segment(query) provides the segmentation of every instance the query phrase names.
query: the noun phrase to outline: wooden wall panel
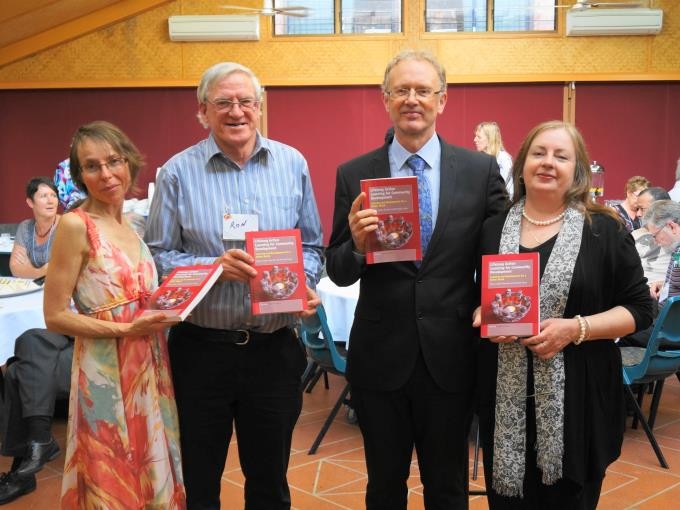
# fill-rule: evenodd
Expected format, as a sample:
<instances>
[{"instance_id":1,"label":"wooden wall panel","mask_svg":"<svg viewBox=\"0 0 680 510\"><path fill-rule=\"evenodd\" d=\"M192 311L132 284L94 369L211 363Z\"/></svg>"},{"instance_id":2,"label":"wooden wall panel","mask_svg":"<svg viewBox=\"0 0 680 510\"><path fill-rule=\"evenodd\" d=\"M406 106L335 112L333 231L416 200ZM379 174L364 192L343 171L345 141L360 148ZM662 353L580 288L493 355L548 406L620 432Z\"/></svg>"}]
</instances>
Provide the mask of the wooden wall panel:
<instances>
[{"instance_id":1,"label":"wooden wall panel","mask_svg":"<svg viewBox=\"0 0 680 510\"><path fill-rule=\"evenodd\" d=\"M655 0L655 6L664 9L664 28L658 36L590 37L565 37L562 28L556 33L531 34L513 33L422 33L425 0L404 0L403 33L391 34L279 37L272 36L272 18L261 16L261 41L235 42L170 42L166 21L171 14L222 14L219 3L209 0L175 0L128 19L57 46L0 66L0 88L190 86L194 85L204 69L220 60L236 60L252 68L267 86L346 85L380 84L385 63L400 49L410 47L430 49L448 69L450 83L487 83L583 81L680 80L680 3L675 0ZM559 11L560 28L564 25L564 10Z\"/></svg>"}]
</instances>

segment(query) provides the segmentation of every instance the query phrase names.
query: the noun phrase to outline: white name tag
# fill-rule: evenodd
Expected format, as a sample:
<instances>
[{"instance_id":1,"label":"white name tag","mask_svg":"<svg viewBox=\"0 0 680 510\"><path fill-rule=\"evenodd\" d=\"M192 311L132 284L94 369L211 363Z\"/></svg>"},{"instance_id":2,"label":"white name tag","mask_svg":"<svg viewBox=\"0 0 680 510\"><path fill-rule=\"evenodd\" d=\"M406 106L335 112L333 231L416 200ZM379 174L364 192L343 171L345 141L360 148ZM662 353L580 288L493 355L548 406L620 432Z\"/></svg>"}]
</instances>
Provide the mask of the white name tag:
<instances>
[{"instance_id":1,"label":"white name tag","mask_svg":"<svg viewBox=\"0 0 680 510\"><path fill-rule=\"evenodd\" d=\"M245 232L254 231L258 231L258 216L253 214L224 213L223 218L223 240L245 240Z\"/></svg>"}]
</instances>

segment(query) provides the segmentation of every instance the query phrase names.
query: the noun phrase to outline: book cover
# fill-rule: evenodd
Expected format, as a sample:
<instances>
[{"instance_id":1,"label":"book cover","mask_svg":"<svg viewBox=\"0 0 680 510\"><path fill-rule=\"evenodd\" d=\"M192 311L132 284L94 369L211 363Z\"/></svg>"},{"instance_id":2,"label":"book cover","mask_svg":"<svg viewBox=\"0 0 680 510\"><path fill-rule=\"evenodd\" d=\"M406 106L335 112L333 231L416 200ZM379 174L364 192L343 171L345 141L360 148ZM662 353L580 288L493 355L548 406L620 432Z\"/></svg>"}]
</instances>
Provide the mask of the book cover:
<instances>
[{"instance_id":1,"label":"book cover","mask_svg":"<svg viewBox=\"0 0 680 510\"><path fill-rule=\"evenodd\" d=\"M533 251L532 253L487 255L482 256L481 312L482 314L481 337L506 336L516 336L523 337L537 335L540 329L540 317L539 294L540 277L539 254Z\"/></svg>"},{"instance_id":2,"label":"book cover","mask_svg":"<svg viewBox=\"0 0 680 510\"><path fill-rule=\"evenodd\" d=\"M255 260L254 267L259 273L250 280L250 288L252 311L253 315L297 312L307 309L306 276L304 270L300 229L291 229L287 230L245 232L246 250Z\"/></svg>"},{"instance_id":3,"label":"book cover","mask_svg":"<svg viewBox=\"0 0 680 510\"><path fill-rule=\"evenodd\" d=\"M178 266L169 274L149 299L141 315L147 315L160 312L165 312L167 321L184 320L207 293L222 273L222 264Z\"/></svg>"},{"instance_id":4,"label":"book cover","mask_svg":"<svg viewBox=\"0 0 680 510\"><path fill-rule=\"evenodd\" d=\"M366 251L366 260L367 264L401 261L414 261L421 260L420 228L417 178L413 176L376 179L366 179L361 181L361 190L366 193L365 208L375 209L379 218L378 228L373 235L369 236Z\"/></svg>"}]
</instances>

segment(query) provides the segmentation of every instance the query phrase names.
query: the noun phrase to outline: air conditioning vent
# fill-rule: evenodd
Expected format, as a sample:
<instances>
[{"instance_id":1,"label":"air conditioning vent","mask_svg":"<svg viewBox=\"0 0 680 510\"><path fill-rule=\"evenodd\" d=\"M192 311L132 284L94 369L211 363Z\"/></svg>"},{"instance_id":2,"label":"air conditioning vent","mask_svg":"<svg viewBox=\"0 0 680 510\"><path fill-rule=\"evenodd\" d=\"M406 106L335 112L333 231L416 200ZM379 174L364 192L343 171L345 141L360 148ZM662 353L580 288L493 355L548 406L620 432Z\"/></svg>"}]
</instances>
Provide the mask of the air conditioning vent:
<instances>
[{"instance_id":1,"label":"air conditioning vent","mask_svg":"<svg viewBox=\"0 0 680 510\"><path fill-rule=\"evenodd\" d=\"M259 15L196 15L194 16L172 16L168 18L170 40L175 41L190 41L259 40Z\"/></svg>"},{"instance_id":2,"label":"air conditioning vent","mask_svg":"<svg viewBox=\"0 0 680 510\"><path fill-rule=\"evenodd\" d=\"M567 11L567 36L626 35L643 35L658 34L662 29L663 13L662 9L640 8L611 9L607 8L593 8L582 10L573 10Z\"/></svg>"}]
</instances>

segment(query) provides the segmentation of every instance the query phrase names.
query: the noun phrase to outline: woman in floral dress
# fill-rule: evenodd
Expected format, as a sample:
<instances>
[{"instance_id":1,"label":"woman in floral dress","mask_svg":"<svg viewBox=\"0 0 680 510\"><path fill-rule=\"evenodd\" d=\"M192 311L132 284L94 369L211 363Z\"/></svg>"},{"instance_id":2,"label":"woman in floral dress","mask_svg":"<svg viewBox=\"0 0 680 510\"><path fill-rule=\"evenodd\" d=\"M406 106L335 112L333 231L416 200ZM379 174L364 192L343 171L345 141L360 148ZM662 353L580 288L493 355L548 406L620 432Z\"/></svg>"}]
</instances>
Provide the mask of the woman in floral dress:
<instances>
[{"instance_id":1,"label":"woman in floral dress","mask_svg":"<svg viewBox=\"0 0 680 510\"><path fill-rule=\"evenodd\" d=\"M156 509L171 510L186 508L181 468L178 426L164 330L168 325L162 313L139 318L139 310L157 285L157 273L148 249L124 218L122 211L125 196L135 180L142 162L140 154L124 133L109 123L99 121L80 127L74 136L70 157L72 177L77 186L87 192L88 198L79 208L63 216L56 234L45 289L45 318L48 329L76 337L72 374L67 442L61 501L62 509ZM72 298L79 313L70 308Z\"/></svg>"}]
</instances>

